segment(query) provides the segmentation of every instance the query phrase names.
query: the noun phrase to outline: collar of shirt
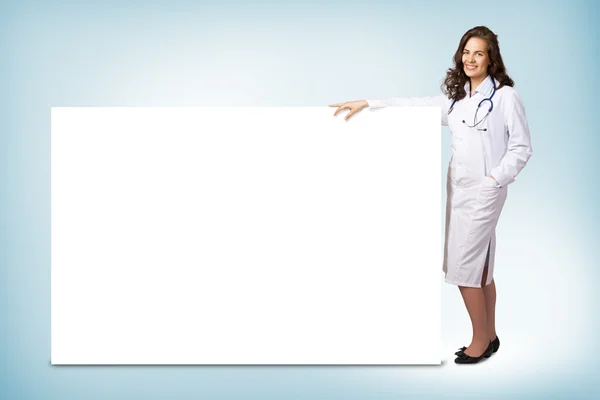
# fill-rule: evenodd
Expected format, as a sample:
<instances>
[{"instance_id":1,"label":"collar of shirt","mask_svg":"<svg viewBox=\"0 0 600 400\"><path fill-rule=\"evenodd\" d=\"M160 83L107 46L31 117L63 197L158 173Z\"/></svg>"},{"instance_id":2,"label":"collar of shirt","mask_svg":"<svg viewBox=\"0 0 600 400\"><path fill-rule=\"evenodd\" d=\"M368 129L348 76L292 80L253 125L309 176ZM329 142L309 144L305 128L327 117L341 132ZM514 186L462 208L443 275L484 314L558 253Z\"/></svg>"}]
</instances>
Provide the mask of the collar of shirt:
<instances>
[{"instance_id":1,"label":"collar of shirt","mask_svg":"<svg viewBox=\"0 0 600 400\"><path fill-rule=\"evenodd\" d=\"M485 98L489 98L493 92L493 88L492 79L491 75L488 75L484 80L475 90L470 97L473 97L477 93L481 93ZM470 80L467 80L464 87L468 97L470 93Z\"/></svg>"}]
</instances>

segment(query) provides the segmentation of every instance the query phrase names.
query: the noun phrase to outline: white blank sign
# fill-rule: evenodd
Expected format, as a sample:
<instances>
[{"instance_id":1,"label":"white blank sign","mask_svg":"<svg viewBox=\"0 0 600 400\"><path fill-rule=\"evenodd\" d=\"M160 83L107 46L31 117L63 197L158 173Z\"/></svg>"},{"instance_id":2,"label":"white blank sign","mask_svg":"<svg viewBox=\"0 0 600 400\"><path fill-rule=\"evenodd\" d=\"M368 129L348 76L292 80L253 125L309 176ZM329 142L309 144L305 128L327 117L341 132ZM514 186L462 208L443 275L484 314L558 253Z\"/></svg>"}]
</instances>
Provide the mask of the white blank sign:
<instances>
[{"instance_id":1,"label":"white blank sign","mask_svg":"<svg viewBox=\"0 0 600 400\"><path fill-rule=\"evenodd\" d=\"M440 109L436 107L365 109L345 122L343 112L334 117L334 107L238 107L124 108L51 108L51 364L440 364L441 302L441 144Z\"/></svg>"}]
</instances>

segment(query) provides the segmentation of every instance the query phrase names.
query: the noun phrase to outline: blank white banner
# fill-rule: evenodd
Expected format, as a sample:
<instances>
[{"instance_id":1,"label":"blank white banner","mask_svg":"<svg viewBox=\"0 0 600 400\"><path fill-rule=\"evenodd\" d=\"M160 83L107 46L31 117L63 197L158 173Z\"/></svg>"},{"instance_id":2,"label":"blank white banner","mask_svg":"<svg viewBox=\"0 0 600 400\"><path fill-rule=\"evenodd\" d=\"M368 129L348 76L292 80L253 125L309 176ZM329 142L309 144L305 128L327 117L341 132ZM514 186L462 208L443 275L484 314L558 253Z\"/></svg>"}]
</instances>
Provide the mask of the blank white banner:
<instances>
[{"instance_id":1,"label":"blank white banner","mask_svg":"<svg viewBox=\"0 0 600 400\"><path fill-rule=\"evenodd\" d=\"M123 108L51 108L51 364L440 364L441 312L441 142L440 109L435 107L366 109L344 121L345 111L333 117L334 107L263 107Z\"/></svg>"}]
</instances>

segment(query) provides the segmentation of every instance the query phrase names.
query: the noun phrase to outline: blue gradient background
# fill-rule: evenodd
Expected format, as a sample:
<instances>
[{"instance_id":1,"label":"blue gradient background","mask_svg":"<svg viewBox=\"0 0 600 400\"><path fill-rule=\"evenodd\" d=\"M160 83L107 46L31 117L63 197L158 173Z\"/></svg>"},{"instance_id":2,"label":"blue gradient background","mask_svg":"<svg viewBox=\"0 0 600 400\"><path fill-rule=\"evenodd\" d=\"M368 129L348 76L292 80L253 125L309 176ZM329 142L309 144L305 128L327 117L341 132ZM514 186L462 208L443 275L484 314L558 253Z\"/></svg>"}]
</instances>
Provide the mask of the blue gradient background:
<instances>
[{"instance_id":1,"label":"blue gradient background","mask_svg":"<svg viewBox=\"0 0 600 400\"><path fill-rule=\"evenodd\" d=\"M172 1L106 1L75 5L65 1L5 1L0 4L1 182L1 287L0 398L87 399L147 398L276 399L447 397L466 398L598 398L600 390L593 382L597 377L598 281L598 168L595 155L600 144L597 127L599 81L597 72L599 7L595 1L507 1L503 2L437 1L383 3L359 1L248 4L243 2L209 3ZM50 367L50 106L323 106L345 100L435 95L462 34L475 25L486 25L498 34L505 64L524 100L532 133L533 158L509 189L508 199L499 224L496 280L498 287L497 324L502 347L492 359L475 366L455 366L453 352L470 341L471 326L457 287L443 284L443 366L397 366L96 366ZM444 127L444 171L450 156L449 132Z\"/></svg>"}]
</instances>

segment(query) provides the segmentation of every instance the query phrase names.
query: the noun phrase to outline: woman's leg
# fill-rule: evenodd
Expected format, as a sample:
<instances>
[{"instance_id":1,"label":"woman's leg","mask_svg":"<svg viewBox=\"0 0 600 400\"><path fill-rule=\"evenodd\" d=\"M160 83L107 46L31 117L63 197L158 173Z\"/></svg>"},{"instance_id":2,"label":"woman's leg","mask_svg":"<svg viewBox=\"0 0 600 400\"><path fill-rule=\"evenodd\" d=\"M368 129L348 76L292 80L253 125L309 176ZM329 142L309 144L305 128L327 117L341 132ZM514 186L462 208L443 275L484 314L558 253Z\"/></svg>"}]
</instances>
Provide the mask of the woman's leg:
<instances>
[{"instance_id":1,"label":"woman's leg","mask_svg":"<svg viewBox=\"0 0 600 400\"><path fill-rule=\"evenodd\" d=\"M487 321L487 331L489 339L493 341L496 339L495 316L496 294L496 289L494 280L492 279L490 285L483 286L483 292L485 300L485 304Z\"/></svg>"},{"instance_id":2,"label":"woman's leg","mask_svg":"<svg viewBox=\"0 0 600 400\"><path fill-rule=\"evenodd\" d=\"M484 289L480 288L476 288L459 286L459 288L472 323L473 334L472 341L465 351L468 356L479 357L487 349L490 340L488 332L486 309L486 300L484 296ZM487 276L487 267L483 275Z\"/></svg>"},{"instance_id":3,"label":"woman's leg","mask_svg":"<svg viewBox=\"0 0 600 400\"><path fill-rule=\"evenodd\" d=\"M482 275L481 287L483 288L483 293L485 301L486 314L487 322L487 331L490 341L496 340L495 321L496 288L494 280L492 279L489 285L485 285L487 278L488 269L490 252L490 248L488 246L488 252L485 263L484 271Z\"/></svg>"}]
</instances>

